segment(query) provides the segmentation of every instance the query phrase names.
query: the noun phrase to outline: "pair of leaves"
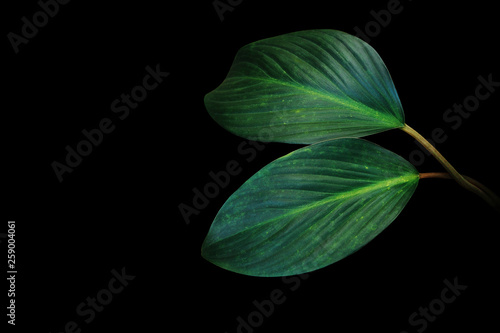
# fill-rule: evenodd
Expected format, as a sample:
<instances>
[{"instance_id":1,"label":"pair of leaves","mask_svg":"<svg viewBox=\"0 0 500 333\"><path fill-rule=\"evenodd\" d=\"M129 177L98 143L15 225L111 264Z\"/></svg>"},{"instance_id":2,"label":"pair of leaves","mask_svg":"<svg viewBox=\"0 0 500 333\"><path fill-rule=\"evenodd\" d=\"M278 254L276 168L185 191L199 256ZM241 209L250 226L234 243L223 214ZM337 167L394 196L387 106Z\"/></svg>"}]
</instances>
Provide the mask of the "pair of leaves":
<instances>
[{"instance_id":1,"label":"pair of leaves","mask_svg":"<svg viewBox=\"0 0 500 333\"><path fill-rule=\"evenodd\" d=\"M218 213L202 246L202 254L206 259L223 268L243 274L258 276L285 276L312 271L336 262L361 248L391 223L404 207L417 186L419 175L413 166L398 155L367 141L355 138L404 126L404 115L398 96L386 67L374 49L358 38L335 30L312 30L288 34L252 43L240 49L224 82L205 97L205 104L211 116L223 127L235 134L253 140L293 143L317 143L297 150L269 164L243 184L227 201Z\"/></svg>"}]
</instances>

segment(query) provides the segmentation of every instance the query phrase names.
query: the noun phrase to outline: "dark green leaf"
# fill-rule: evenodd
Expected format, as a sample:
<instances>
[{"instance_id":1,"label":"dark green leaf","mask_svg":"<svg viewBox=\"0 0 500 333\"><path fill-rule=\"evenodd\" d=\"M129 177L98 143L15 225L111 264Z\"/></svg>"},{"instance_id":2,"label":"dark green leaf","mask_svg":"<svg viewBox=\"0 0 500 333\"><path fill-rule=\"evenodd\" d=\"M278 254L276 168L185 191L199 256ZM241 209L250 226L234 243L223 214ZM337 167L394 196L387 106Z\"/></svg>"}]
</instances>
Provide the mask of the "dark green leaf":
<instances>
[{"instance_id":1,"label":"dark green leaf","mask_svg":"<svg viewBox=\"0 0 500 333\"><path fill-rule=\"evenodd\" d=\"M258 276L279 276L292 275L312 271L333 263L356 251L370 241L391 223L405 206L418 184L419 174L411 164L399 156L366 140L348 138L322 142L299 149L269 164L244 183L227 201L218 213L202 246L202 254L206 259L223 268L243 274Z\"/></svg>"},{"instance_id":2,"label":"dark green leaf","mask_svg":"<svg viewBox=\"0 0 500 333\"><path fill-rule=\"evenodd\" d=\"M372 47L357 37L336 30L310 30L287 34L255 42L245 46L238 51L233 64L225 80L218 88L206 95L205 104L210 114L221 126L237 135L254 140L293 143L313 143L327 139L343 137L359 137L404 126L404 115L400 101L388 71L380 57Z\"/></svg>"}]
</instances>

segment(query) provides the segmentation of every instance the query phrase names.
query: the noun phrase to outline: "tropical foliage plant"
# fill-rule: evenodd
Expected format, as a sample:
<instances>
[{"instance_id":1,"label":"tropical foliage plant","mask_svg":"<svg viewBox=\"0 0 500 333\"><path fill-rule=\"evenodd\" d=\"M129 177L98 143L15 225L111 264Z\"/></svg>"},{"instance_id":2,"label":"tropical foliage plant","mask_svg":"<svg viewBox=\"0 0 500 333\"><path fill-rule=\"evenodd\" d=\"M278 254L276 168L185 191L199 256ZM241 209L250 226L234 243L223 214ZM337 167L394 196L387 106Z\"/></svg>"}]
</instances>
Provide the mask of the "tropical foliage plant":
<instances>
[{"instance_id":1,"label":"tropical foliage plant","mask_svg":"<svg viewBox=\"0 0 500 333\"><path fill-rule=\"evenodd\" d=\"M202 246L202 257L223 268L251 276L286 276L313 271L331 264L357 251L384 230L401 212L416 189L420 179L436 177L453 179L466 189L475 193L499 211L500 199L482 184L459 173L430 143L407 124L401 103L387 68L376 51L361 39L337 30L310 30L291 33L250 43L239 50L226 78L219 87L205 96L205 105L212 118L225 129L241 137L254 140L308 145L278 159L265 166L241 186L225 203L217 215ZM442 164L446 172L419 173L411 163L386 149L359 137L398 128L415 138Z\"/></svg>"}]
</instances>

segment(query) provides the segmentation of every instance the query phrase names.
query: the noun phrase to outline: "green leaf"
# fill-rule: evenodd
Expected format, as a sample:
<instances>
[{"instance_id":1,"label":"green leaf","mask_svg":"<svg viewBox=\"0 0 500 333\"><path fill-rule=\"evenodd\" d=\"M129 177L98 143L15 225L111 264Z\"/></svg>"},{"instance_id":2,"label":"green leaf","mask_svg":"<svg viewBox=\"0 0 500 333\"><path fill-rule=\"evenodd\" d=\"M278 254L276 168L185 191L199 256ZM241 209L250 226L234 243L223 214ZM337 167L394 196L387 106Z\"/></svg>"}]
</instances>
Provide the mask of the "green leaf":
<instances>
[{"instance_id":1,"label":"green leaf","mask_svg":"<svg viewBox=\"0 0 500 333\"><path fill-rule=\"evenodd\" d=\"M354 36L335 30L310 30L286 34L248 44L239 50L226 78L219 87L205 96L205 104L209 113L221 126L235 134L252 140L307 144L339 137L359 137L404 126L404 115L401 104L388 70L375 50L364 41Z\"/></svg>"},{"instance_id":2,"label":"green leaf","mask_svg":"<svg viewBox=\"0 0 500 333\"><path fill-rule=\"evenodd\" d=\"M217 215L202 246L202 255L209 261L223 268L243 274L255 276L282 276L298 274L315 270L333 263L355 252L375 237L393 221L405 206L418 184L419 174L411 164L399 156L379 146L361 139L348 138L322 142L299 149L267 165L241 186L226 202Z\"/></svg>"}]
</instances>

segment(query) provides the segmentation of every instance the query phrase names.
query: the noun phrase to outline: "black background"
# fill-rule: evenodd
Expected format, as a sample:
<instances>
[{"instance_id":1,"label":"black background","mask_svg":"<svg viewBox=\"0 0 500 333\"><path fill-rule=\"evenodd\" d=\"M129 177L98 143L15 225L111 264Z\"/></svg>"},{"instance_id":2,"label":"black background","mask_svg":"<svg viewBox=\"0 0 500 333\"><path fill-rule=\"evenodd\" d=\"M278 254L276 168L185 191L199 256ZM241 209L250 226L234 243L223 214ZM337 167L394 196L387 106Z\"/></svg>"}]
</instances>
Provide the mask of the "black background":
<instances>
[{"instance_id":1,"label":"black background","mask_svg":"<svg viewBox=\"0 0 500 333\"><path fill-rule=\"evenodd\" d=\"M338 29L353 34L355 26L362 29L375 18L370 12L386 9L389 1L296 2L244 0L220 20L211 1L185 2L91 2L73 1L59 7L59 13L15 54L6 34L20 33L23 15L30 19L41 7L33 0L15 6L3 4L4 40L4 95L3 100L4 156L3 219L1 231L6 232L7 220L16 220L17 269L16 294L18 331L34 328L41 332L61 332L68 321L75 321L83 332L142 330L201 332L237 332L237 317L247 318L255 309L252 301L264 301L277 288L287 298L254 331L259 332L286 332L306 327L311 331L352 331L416 332L407 317L440 296L446 278L469 287L426 328L425 332L453 332L468 327L484 331L497 327L498 299L498 249L499 215L478 198L448 180L423 180L405 209L386 231L358 252L333 265L309 274L299 285L276 278L254 278L225 271L201 259L200 246L215 215L227 198L248 178L266 164L299 146L269 143L249 163L237 150L243 139L226 132L211 119L203 105L203 96L222 82L238 49L249 42L293 31L318 28ZM481 1L447 3L401 1L402 11L370 41L390 70L405 111L407 123L428 138L435 128L442 128L449 137L437 147L462 173L475 177L499 194L498 159L498 136L499 88L454 131L442 118L445 111L474 93L480 75L500 82L497 9L493 2ZM111 118L116 127L60 184L51 167L53 161L64 162L66 144L74 147L83 137L80 131L94 129L102 118ZM231 160L239 161L243 171L187 224L177 209L180 203L192 205L193 188L202 188L210 180L209 171L218 172ZM141 83L148 66L157 66L171 74L122 122L110 109L111 102ZM89 324L74 312L77 306L106 287L112 276L112 268L136 277ZM416 147L407 134L394 130L367 138L407 158ZM430 157L418 168L420 172L443 171ZM7 306L6 283L1 303Z\"/></svg>"}]
</instances>

